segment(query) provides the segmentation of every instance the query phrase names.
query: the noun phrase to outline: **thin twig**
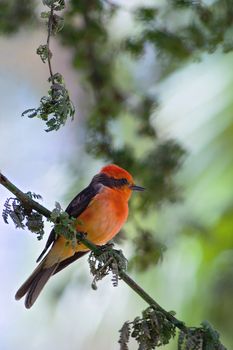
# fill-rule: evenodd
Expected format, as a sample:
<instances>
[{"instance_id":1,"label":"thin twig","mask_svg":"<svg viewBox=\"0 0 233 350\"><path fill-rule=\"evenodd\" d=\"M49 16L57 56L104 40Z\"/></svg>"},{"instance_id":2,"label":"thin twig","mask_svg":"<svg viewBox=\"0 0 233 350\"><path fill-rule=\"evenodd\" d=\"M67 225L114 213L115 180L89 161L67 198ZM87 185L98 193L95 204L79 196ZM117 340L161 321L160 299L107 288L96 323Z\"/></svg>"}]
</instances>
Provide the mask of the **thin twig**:
<instances>
[{"instance_id":1,"label":"thin twig","mask_svg":"<svg viewBox=\"0 0 233 350\"><path fill-rule=\"evenodd\" d=\"M47 41L48 59L48 64L50 76L52 82L54 85L53 74L51 62L51 58L50 53L51 53L50 48L50 38L52 34L53 14L54 16L54 4L52 3L50 11L50 13L48 21L48 30Z\"/></svg>"},{"instance_id":2,"label":"thin twig","mask_svg":"<svg viewBox=\"0 0 233 350\"><path fill-rule=\"evenodd\" d=\"M188 333L188 329L183 322L174 317L171 313L162 308L152 297L131 278L128 274L121 270L120 269L119 274L120 278L132 289L147 303L154 308L164 314L167 319L176 327L180 329L183 333ZM39 213L51 220L51 216L52 212L31 198L19 189L12 183L0 172L0 184L6 188L12 193L26 206L37 211ZM102 249L87 239L85 238L83 234L78 234L78 240L84 244L84 245L95 253L97 258L102 254ZM112 251L111 247L109 250Z\"/></svg>"}]
</instances>

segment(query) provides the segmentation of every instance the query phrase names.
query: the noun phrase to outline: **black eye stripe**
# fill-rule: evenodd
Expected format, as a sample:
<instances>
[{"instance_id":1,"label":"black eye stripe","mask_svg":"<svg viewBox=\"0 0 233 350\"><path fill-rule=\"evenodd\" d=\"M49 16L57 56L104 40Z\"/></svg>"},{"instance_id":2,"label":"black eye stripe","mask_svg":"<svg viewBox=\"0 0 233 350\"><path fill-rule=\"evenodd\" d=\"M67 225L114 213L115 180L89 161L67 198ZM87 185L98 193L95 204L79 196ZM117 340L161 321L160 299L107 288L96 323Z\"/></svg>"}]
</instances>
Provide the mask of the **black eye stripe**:
<instances>
[{"instance_id":1,"label":"black eye stripe","mask_svg":"<svg viewBox=\"0 0 233 350\"><path fill-rule=\"evenodd\" d=\"M116 188L117 186L121 186L129 184L127 179L123 178L119 179L116 179L112 178L113 183L115 183Z\"/></svg>"},{"instance_id":2,"label":"black eye stripe","mask_svg":"<svg viewBox=\"0 0 233 350\"><path fill-rule=\"evenodd\" d=\"M126 178L116 179L112 177L107 176L106 174L98 174L93 178L92 183L95 184L100 183L104 185L105 186L113 188L113 187L117 188L121 187L125 185L129 185L129 183L127 179Z\"/></svg>"}]
</instances>

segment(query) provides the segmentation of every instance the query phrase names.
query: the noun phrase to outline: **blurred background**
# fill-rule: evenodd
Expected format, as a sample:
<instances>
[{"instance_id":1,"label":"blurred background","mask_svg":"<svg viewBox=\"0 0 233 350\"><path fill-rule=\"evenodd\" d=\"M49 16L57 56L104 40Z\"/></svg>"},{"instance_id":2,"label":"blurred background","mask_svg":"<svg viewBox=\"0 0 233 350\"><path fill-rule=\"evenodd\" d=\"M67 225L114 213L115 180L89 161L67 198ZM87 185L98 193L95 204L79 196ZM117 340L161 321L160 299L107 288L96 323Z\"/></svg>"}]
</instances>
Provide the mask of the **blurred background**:
<instances>
[{"instance_id":1,"label":"blurred background","mask_svg":"<svg viewBox=\"0 0 233 350\"><path fill-rule=\"evenodd\" d=\"M51 209L57 200L64 209L75 195L86 186L104 164L114 162L132 172L138 184L147 187L146 193L133 194L129 220L116 242L129 260L129 274L167 310L175 310L178 318L195 327L207 318L220 333L223 344L230 350L233 346L233 231L233 71L232 36L233 8L231 1L147 1L67 1L67 7L63 14L65 21L64 28L51 43L53 70L62 73L76 109L75 119L56 132L45 132L45 123L37 118L20 117L24 110L38 106L40 99L48 90L48 68L36 54L37 47L46 42L46 27L40 17L40 11L47 11L40 1L10 1L0 2L0 89L1 99L0 122L1 171L22 190L38 193L43 197L42 204ZM23 303L14 301L15 291L35 267L35 261L44 246L46 238L38 242L35 234L15 228L11 221L8 226L0 220L0 252L1 297L0 302L0 350L10 350L14 348L36 350L43 349L119 349L118 331L126 320L133 320L147 306L121 281L116 289L111 285L111 277L99 282L97 292L91 289L92 282L86 256L51 279L32 310L25 310ZM0 206L1 212L7 197L12 195L0 186ZM164 348L177 349L175 340ZM137 344L131 341L129 349L137 349ZM52 225L45 223L48 234Z\"/></svg>"}]
</instances>

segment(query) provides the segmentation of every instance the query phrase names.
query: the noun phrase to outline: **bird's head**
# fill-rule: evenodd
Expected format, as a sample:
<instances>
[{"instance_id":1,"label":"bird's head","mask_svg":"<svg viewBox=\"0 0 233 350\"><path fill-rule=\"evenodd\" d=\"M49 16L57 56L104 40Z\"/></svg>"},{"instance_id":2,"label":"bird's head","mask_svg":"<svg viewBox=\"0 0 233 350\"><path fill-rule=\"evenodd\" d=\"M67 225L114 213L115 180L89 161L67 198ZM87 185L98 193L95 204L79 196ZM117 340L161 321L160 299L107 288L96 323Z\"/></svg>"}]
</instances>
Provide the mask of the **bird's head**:
<instances>
[{"instance_id":1,"label":"bird's head","mask_svg":"<svg viewBox=\"0 0 233 350\"><path fill-rule=\"evenodd\" d=\"M102 178L102 183L107 186L125 192L128 197L129 197L132 191L144 191L144 188L139 186L135 185L132 175L129 172L122 168L114 164L109 164L111 165L104 166L101 170L99 174Z\"/></svg>"}]
</instances>

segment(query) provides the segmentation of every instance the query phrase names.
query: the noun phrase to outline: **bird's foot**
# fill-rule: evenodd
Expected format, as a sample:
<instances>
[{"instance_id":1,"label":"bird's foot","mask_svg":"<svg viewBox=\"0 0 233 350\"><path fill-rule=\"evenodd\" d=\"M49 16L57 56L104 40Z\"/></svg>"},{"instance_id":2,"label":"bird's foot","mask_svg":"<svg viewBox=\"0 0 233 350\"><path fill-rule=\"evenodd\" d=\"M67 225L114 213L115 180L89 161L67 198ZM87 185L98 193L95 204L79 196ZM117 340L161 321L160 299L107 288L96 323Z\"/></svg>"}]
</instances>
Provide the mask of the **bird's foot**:
<instances>
[{"instance_id":1,"label":"bird's foot","mask_svg":"<svg viewBox=\"0 0 233 350\"><path fill-rule=\"evenodd\" d=\"M81 244L82 239L85 239L87 237L87 233L85 232L77 232L76 236L77 244Z\"/></svg>"},{"instance_id":2,"label":"bird's foot","mask_svg":"<svg viewBox=\"0 0 233 350\"><path fill-rule=\"evenodd\" d=\"M110 251L111 249L114 250L113 247L114 247L114 243L113 242L109 242L104 245L98 245L99 250L103 252Z\"/></svg>"}]
</instances>

